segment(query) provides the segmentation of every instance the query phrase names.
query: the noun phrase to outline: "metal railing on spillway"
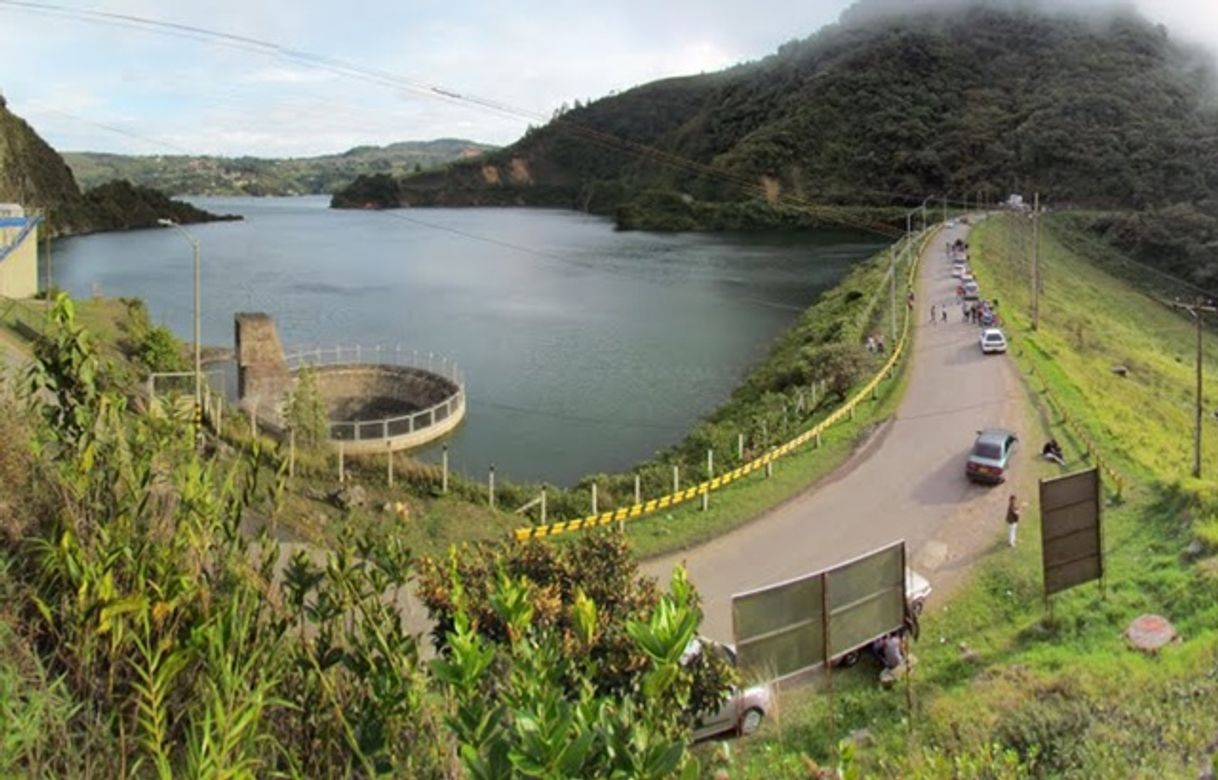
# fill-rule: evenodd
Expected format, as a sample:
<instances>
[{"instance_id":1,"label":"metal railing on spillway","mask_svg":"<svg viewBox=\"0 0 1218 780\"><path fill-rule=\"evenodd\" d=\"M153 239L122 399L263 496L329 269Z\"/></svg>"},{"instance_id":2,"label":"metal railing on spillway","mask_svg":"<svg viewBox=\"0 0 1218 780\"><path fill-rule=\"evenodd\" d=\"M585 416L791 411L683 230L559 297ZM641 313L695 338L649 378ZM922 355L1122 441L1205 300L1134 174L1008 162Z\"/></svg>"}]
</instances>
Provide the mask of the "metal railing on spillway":
<instances>
[{"instance_id":1,"label":"metal railing on spillway","mask_svg":"<svg viewBox=\"0 0 1218 780\"><path fill-rule=\"evenodd\" d=\"M356 344L329 347L297 348L285 355L285 364L294 373L306 368L368 365L384 365L411 369L448 380L455 385L456 391L442 401L427 408L410 413L368 420L342 421L328 420L330 441L363 441L389 439L414 433L444 422L464 406L466 400L465 377L455 362L434 353L404 348L400 345L376 345L368 346Z\"/></svg>"}]
</instances>

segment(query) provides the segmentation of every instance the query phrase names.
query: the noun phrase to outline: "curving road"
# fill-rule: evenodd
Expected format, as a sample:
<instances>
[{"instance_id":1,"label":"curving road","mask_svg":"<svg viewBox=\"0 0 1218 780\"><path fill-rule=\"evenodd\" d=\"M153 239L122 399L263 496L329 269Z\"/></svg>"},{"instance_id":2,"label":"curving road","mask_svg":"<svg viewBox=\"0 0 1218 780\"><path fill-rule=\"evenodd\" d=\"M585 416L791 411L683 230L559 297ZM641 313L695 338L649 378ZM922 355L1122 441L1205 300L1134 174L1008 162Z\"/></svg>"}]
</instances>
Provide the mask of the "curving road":
<instances>
[{"instance_id":1,"label":"curving road","mask_svg":"<svg viewBox=\"0 0 1218 780\"><path fill-rule=\"evenodd\" d=\"M921 256L910 382L895 417L833 475L743 527L696 548L647 561L642 569L666 583L673 566L683 562L702 596L705 612L702 632L716 640L731 641L731 595L820 569L904 538L911 565L927 576L939 593L1005 534L1005 502L1010 492L1019 491L1021 501L1034 498L1025 486L1035 470L1022 463L1039 444L1019 376L1007 357L979 353L977 326L963 323L944 243L967 237L967 225L942 231ZM964 462L978 428L1003 426L1017 432L1023 446L1016 452L1014 473L1006 485L994 488L970 484L964 477ZM929 325L929 305L948 301L948 322Z\"/></svg>"}]
</instances>

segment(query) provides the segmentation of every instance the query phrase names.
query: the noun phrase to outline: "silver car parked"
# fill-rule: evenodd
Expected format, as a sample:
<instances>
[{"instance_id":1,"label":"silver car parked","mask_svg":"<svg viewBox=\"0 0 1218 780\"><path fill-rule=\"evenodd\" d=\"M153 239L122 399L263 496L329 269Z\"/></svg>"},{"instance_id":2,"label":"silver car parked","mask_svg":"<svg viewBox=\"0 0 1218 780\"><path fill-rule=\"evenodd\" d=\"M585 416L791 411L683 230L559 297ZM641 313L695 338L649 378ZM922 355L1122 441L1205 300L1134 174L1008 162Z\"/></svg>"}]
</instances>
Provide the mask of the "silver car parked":
<instances>
[{"instance_id":1,"label":"silver car parked","mask_svg":"<svg viewBox=\"0 0 1218 780\"><path fill-rule=\"evenodd\" d=\"M749 735L757 731L767 714L773 710L774 694L770 683L761 683L744 687L733 687L726 701L713 713L700 717L695 724L693 734L695 741L725 734ZM697 637L691 641L682 657L682 664L687 663L702 652L717 652L734 667L736 663L736 651L731 645L719 643L704 637Z\"/></svg>"}]
</instances>

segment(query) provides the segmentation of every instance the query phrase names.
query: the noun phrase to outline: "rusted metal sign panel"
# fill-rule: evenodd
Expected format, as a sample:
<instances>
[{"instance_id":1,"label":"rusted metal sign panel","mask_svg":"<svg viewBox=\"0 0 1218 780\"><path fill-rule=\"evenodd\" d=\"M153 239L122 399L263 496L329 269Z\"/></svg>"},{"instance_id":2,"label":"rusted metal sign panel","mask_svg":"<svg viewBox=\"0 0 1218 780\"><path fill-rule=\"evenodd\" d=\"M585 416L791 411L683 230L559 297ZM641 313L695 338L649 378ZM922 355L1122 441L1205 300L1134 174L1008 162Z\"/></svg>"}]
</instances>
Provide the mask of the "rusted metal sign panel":
<instances>
[{"instance_id":1,"label":"rusted metal sign panel","mask_svg":"<svg viewBox=\"0 0 1218 780\"><path fill-rule=\"evenodd\" d=\"M1044 588L1045 596L1103 577L1103 553L1101 519L1101 483L1098 469L1092 469L1040 482L1040 494Z\"/></svg>"}]
</instances>

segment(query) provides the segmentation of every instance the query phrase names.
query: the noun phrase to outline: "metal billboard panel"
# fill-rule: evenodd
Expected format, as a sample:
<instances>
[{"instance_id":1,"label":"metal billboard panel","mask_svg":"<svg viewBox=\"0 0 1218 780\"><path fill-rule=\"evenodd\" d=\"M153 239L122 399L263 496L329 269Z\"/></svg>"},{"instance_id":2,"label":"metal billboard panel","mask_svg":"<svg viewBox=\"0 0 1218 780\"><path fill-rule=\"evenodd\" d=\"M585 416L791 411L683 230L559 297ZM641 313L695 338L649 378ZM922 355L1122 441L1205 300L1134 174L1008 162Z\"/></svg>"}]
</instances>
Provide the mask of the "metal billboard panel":
<instances>
[{"instance_id":1,"label":"metal billboard panel","mask_svg":"<svg viewBox=\"0 0 1218 780\"><path fill-rule=\"evenodd\" d=\"M829 606L830 655L834 658L901 627L905 614L905 549L902 541L839 565L825 572Z\"/></svg>"},{"instance_id":2,"label":"metal billboard panel","mask_svg":"<svg viewBox=\"0 0 1218 780\"><path fill-rule=\"evenodd\" d=\"M1045 596L1103 577L1103 561L1101 515L1101 483L1098 468L1040 481L1042 556Z\"/></svg>"},{"instance_id":3,"label":"metal billboard panel","mask_svg":"<svg viewBox=\"0 0 1218 780\"><path fill-rule=\"evenodd\" d=\"M734 596L732 601L734 638L736 643L737 663L740 668L779 678L815 667L824 661L823 575L817 573Z\"/></svg>"},{"instance_id":4,"label":"metal billboard panel","mask_svg":"<svg viewBox=\"0 0 1218 780\"><path fill-rule=\"evenodd\" d=\"M733 628L739 667L779 679L810 670L825 663L827 650L832 659L901 627L905 615L905 549L902 541L826 570L733 596ZM826 630L830 646L826 649Z\"/></svg>"}]
</instances>

